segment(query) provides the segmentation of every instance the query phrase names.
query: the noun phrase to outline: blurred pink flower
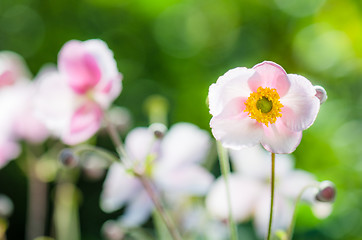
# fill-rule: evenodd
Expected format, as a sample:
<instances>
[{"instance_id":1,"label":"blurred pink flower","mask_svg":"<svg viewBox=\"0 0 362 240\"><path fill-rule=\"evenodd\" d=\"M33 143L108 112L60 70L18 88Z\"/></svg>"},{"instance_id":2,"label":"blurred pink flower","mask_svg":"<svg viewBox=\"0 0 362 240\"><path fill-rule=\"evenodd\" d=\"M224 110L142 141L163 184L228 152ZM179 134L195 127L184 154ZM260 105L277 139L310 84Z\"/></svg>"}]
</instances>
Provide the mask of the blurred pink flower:
<instances>
[{"instance_id":1,"label":"blurred pink flower","mask_svg":"<svg viewBox=\"0 0 362 240\"><path fill-rule=\"evenodd\" d=\"M0 53L0 167L5 165L8 161L17 157L20 151L20 148L16 141L22 139L33 143L37 143L43 141L47 137L48 133L43 124L35 117L34 110L34 101L33 101L36 87L34 82L30 81L30 73L23 59L18 54L11 52L5 51Z\"/></svg>"},{"instance_id":2,"label":"blurred pink flower","mask_svg":"<svg viewBox=\"0 0 362 240\"><path fill-rule=\"evenodd\" d=\"M96 133L100 127L104 112L121 92L121 84L122 76L118 71L112 52L102 40L90 40L83 42L72 40L65 44L59 53L58 60L58 71L54 69L49 68L43 71L39 76L39 90L37 100L37 114L45 123L55 136L60 137L64 143L72 145L82 142L88 139Z\"/></svg>"},{"instance_id":3,"label":"blurred pink flower","mask_svg":"<svg viewBox=\"0 0 362 240\"><path fill-rule=\"evenodd\" d=\"M23 80L27 80L31 78L31 75L25 63L25 62L21 56L13 52L7 51L1 51L0 54L0 88L12 85Z\"/></svg>"},{"instance_id":4,"label":"blurred pink flower","mask_svg":"<svg viewBox=\"0 0 362 240\"><path fill-rule=\"evenodd\" d=\"M294 151L301 141L303 131L312 125L319 111L320 101L316 95L316 91L310 81L299 75L291 74L287 74L282 67L275 63L266 61L255 66L251 69L243 68L237 68L230 70L218 79L216 83L211 85L209 91L209 102L210 112L213 116L210 122L213 134L217 140L221 141L224 146L235 149L239 149L244 146L251 146L261 143L268 151L276 153L290 153Z\"/></svg>"},{"instance_id":5,"label":"blurred pink flower","mask_svg":"<svg viewBox=\"0 0 362 240\"><path fill-rule=\"evenodd\" d=\"M253 223L258 235L264 237L268 228L270 204L270 167L265 167L271 165L269 154L259 146L254 147L230 151L231 158L236 172L231 174L229 180L230 193L233 218L238 222L246 221L253 216ZM272 229L276 230L281 229L286 229L290 223L293 213L294 201L303 188L316 182L313 175L305 171L292 169L294 163L290 155L276 155L276 177L273 224ZM206 198L206 207L213 217L223 220L227 220L228 216L228 208L226 196L225 183L222 178L217 178Z\"/></svg>"},{"instance_id":6,"label":"blurred pink flower","mask_svg":"<svg viewBox=\"0 0 362 240\"><path fill-rule=\"evenodd\" d=\"M150 128L136 128L129 133L125 141L125 149L134 167L139 170L145 171L155 184L156 190L173 197L183 195L201 196L205 194L213 180L212 175L206 170L199 165L206 156L210 146L210 138L206 131L201 130L197 127L188 123L178 123L171 128L162 139L157 139ZM125 212L120 218L121 224L126 227L131 227L139 225L146 221L153 209L153 205L146 192L137 178L128 173L124 166L118 163L114 163L110 168L105 181L103 191L101 197L101 206L104 211L109 212L114 211L126 205L127 205ZM170 201L172 198L166 198Z\"/></svg>"}]
</instances>

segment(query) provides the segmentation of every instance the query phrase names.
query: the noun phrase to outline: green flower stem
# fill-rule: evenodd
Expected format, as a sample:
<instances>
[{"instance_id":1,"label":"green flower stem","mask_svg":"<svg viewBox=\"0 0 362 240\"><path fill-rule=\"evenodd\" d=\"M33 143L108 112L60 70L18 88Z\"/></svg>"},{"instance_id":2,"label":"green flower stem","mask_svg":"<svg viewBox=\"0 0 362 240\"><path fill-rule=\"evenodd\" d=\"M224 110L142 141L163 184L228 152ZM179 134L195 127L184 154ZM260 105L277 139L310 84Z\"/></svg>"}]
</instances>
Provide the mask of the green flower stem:
<instances>
[{"instance_id":1,"label":"green flower stem","mask_svg":"<svg viewBox=\"0 0 362 240\"><path fill-rule=\"evenodd\" d=\"M310 185L308 185L303 188L298 195L295 201L294 209L292 219L287 231L287 240L291 240L293 235L297 212L297 207L300 201L302 196L307 189L310 188L314 187L318 187L318 185L312 184Z\"/></svg>"},{"instance_id":2,"label":"green flower stem","mask_svg":"<svg viewBox=\"0 0 362 240\"><path fill-rule=\"evenodd\" d=\"M107 121L107 129L112 141L115 146L123 164L127 167L129 167L133 170L134 176L138 178L151 199L154 205L156 210L160 216L169 231L171 235L174 240L180 240L182 239L177 229L168 215L159 197L155 192L149 179L145 176L143 172L138 172L134 170L125 150L123 144L119 135L115 127L111 122Z\"/></svg>"},{"instance_id":3,"label":"green flower stem","mask_svg":"<svg viewBox=\"0 0 362 240\"><path fill-rule=\"evenodd\" d=\"M271 170L271 196L270 213L269 222L268 233L267 240L270 240L271 234L272 219L273 217L274 194L275 176L275 153L272 153L271 156L272 165Z\"/></svg>"},{"instance_id":4,"label":"green flower stem","mask_svg":"<svg viewBox=\"0 0 362 240\"><path fill-rule=\"evenodd\" d=\"M228 207L228 216L230 231L231 236L231 240L237 240L238 238L237 228L232 215L232 208L231 203L229 186L228 181L228 177L230 173L229 161L228 156L227 150L223 148L222 144L218 141L217 142L217 147L220 165L222 174L225 182Z\"/></svg>"}]
</instances>

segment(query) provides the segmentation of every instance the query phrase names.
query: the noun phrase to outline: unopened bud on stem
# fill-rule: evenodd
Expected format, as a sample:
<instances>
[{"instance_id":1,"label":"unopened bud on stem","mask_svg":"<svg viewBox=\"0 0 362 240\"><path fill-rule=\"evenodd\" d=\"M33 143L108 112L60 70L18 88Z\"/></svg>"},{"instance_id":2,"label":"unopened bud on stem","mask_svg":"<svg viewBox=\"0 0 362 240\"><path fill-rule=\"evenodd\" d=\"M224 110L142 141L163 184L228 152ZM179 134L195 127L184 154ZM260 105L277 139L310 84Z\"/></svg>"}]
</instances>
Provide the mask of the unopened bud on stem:
<instances>
[{"instance_id":1,"label":"unopened bud on stem","mask_svg":"<svg viewBox=\"0 0 362 240\"><path fill-rule=\"evenodd\" d=\"M320 100L320 104L322 104L326 101L328 97L327 98L327 93L325 89L323 87L319 86L314 86L315 90L316 90L316 94L315 96Z\"/></svg>"},{"instance_id":2,"label":"unopened bud on stem","mask_svg":"<svg viewBox=\"0 0 362 240\"><path fill-rule=\"evenodd\" d=\"M332 182L328 181L324 181L320 183L319 190L316 196L316 200L320 201L321 202L333 202L335 198L336 193L336 189L334 184Z\"/></svg>"},{"instance_id":3,"label":"unopened bud on stem","mask_svg":"<svg viewBox=\"0 0 362 240\"><path fill-rule=\"evenodd\" d=\"M60 161L64 166L72 168L73 167L77 166L79 162L79 158L74 154L73 150L69 148L66 148L62 150L59 155L59 159Z\"/></svg>"},{"instance_id":4,"label":"unopened bud on stem","mask_svg":"<svg viewBox=\"0 0 362 240\"><path fill-rule=\"evenodd\" d=\"M165 134L167 130L167 128L164 124L158 123L155 123L151 124L149 128L153 131L154 135L157 139L162 139Z\"/></svg>"}]
</instances>

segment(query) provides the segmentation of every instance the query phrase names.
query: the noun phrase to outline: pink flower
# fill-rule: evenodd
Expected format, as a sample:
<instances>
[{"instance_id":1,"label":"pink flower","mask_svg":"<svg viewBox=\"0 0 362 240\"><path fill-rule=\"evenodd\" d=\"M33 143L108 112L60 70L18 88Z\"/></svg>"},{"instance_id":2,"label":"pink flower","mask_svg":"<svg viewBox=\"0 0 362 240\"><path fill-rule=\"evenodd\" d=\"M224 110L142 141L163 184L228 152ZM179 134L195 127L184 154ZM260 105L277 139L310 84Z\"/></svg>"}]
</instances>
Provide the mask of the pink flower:
<instances>
[{"instance_id":1,"label":"pink flower","mask_svg":"<svg viewBox=\"0 0 362 240\"><path fill-rule=\"evenodd\" d=\"M275 63L266 61L255 66L251 69L243 68L237 68L230 70L218 79L216 83L211 85L209 91L209 104L210 112L213 116L210 123L214 137L221 142L226 147L235 149L239 149L244 146L251 146L261 143L268 151L276 153L290 153L294 151L301 141L303 131L312 125L319 111L320 101L316 95L317 93L310 81L302 76L293 74L287 74L282 67Z\"/></svg>"},{"instance_id":2,"label":"pink flower","mask_svg":"<svg viewBox=\"0 0 362 240\"><path fill-rule=\"evenodd\" d=\"M10 86L20 81L30 79L31 75L22 57L17 54L13 52L7 51L1 51L0 54L0 88L7 86Z\"/></svg>"},{"instance_id":3,"label":"pink flower","mask_svg":"<svg viewBox=\"0 0 362 240\"><path fill-rule=\"evenodd\" d=\"M212 175L206 170L200 166L201 161L205 158L210 146L210 138L206 131L201 130L197 127L191 124L185 123L178 123L171 128L162 139L157 139L150 128L136 128L129 133L125 141L125 148L129 159L132 163L133 167L141 171L145 171L155 184L156 190L172 196L201 196L205 194L213 180ZM124 166L119 163L113 163L110 168L104 183L103 191L101 197L101 206L104 211L109 212L114 211L126 205L127 205L125 212L120 218L121 226L130 227L138 226L147 220L153 208L153 205L138 179L127 172ZM167 199L171 202L171 197Z\"/></svg>"},{"instance_id":4,"label":"pink flower","mask_svg":"<svg viewBox=\"0 0 362 240\"><path fill-rule=\"evenodd\" d=\"M72 40L65 44L59 53L58 62L58 71L54 69L49 68L39 75L39 90L37 100L38 109L37 114L52 131L54 135L60 137L64 143L72 145L82 142L88 139L96 133L100 127L104 112L121 92L121 85L122 75L118 72L115 60L111 51L103 41L99 40L90 40L83 42Z\"/></svg>"}]
</instances>

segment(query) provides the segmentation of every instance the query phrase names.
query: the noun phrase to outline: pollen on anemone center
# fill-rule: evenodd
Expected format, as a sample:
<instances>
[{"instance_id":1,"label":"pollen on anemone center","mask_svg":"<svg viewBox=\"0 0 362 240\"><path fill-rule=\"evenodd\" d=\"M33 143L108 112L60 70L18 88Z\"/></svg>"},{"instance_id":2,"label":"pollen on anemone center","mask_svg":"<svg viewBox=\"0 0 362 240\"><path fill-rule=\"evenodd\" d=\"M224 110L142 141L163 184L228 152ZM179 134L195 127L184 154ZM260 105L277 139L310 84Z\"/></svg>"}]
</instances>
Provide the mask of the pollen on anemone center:
<instances>
[{"instance_id":1,"label":"pollen on anemone center","mask_svg":"<svg viewBox=\"0 0 362 240\"><path fill-rule=\"evenodd\" d=\"M256 120L257 122L265 124L267 126L276 122L277 118L282 117L281 111L282 105L279 100L280 99L279 95L276 90L277 89L272 88L264 87L266 88L259 87L256 92L252 92L248 98L245 102L246 109L243 111L248 112L249 117Z\"/></svg>"}]
</instances>

